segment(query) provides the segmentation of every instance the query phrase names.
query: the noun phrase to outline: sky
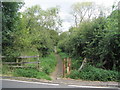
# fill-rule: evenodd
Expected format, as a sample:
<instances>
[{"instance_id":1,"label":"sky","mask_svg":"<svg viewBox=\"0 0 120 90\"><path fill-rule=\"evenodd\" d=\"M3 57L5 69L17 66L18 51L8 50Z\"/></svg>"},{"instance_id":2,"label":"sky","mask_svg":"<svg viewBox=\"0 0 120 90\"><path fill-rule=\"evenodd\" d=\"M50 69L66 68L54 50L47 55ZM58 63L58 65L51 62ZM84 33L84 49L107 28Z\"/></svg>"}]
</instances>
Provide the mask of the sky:
<instances>
[{"instance_id":1,"label":"sky","mask_svg":"<svg viewBox=\"0 0 120 90\"><path fill-rule=\"evenodd\" d=\"M23 12L26 7L30 7L34 5L40 5L43 10L44 8L44 10L48 8L53 7L59 6L60 8L60 13L59 14L61 18L63 21L61 30L64 31L68 31L71 26L72 24L73 26L73 22L72 18L73 18L70 13L71 11L71 5L76 2L88 2L86 1L90 2L94 2L98 5L99 5L103 6L107 8L111 8L113 4L117 1L119 0L24 0L25 4L23 8L22 9Z\"/></svg>"}]
</instances>

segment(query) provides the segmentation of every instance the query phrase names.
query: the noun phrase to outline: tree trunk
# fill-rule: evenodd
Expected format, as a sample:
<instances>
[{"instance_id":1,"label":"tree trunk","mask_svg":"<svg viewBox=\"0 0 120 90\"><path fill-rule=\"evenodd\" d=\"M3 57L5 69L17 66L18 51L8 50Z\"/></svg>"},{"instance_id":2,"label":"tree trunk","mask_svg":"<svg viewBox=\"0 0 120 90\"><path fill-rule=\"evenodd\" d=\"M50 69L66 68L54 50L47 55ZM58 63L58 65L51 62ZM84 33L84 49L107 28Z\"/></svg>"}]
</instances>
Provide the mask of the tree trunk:
<instances>
[{"instance_id":1,"label":"tree trunk","mask_svg":"<svg viewBox=\"0 0 120 90\"><path fill-rule=\"evenodd\" d=\"M82 69L85 65L87 61L87 59L85 57L82 63L82 64L78 70L79 71L83 70Z\"/></svg>"}]
</instances>

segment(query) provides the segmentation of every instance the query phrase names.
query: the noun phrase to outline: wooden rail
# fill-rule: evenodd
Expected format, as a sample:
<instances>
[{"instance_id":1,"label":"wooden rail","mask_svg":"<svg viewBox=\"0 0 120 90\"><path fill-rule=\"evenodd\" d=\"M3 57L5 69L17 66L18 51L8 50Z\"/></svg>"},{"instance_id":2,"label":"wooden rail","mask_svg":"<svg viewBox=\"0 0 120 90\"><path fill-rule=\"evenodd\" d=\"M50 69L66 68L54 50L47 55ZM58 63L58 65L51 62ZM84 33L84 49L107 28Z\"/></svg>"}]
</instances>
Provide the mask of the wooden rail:
<instances>
[{"instance_id":1,"label":"wooden rail","mask_svg":"<svg viewBox=\"0 0 120 90\"><path fill-rule=\"evenodd\" d=\"M2 62L3 65L9 65L9 67L23 68L23 67L33 67L33 66L24 66L24 64L38 64L36 66L37 69L39 69L39 63L41 62L39 61L39 55L36 56L20 56L16 58L16 62ZM23 62L23 60L21 60L21 59L27 59L27 58L37 58L37 61L34 62ZM0 56L0 58L5 58L5 56ZM20 60L19 60L20 59ZM16 66L15 66L16 65Z\"/></svg>"},{"instance_id":2,"label":"wooden rail","mask_svg":"<svg viewBox=\"0 0 120 90\"><path fill-rule=\"evenodd\" d=\"M3 62L1 63L11 65L22 64L28 64L37 63L41 63L38 61L36 62L17 62L19 63L15 62Z\"/></svg>"}]
</instances>

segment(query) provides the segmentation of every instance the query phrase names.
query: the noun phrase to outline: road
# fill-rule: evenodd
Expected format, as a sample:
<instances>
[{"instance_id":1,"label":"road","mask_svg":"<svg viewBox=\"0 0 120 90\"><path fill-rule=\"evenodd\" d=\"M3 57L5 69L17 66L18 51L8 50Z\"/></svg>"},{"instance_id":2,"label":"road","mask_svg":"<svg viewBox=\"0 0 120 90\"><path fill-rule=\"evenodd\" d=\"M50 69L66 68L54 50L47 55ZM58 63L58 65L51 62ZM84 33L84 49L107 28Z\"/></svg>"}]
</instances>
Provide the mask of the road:
<instances>
[{"instance_id":1,"label":"road","mask_svg":"<svg viewBox=\"0 0 120 90\"><path fill-rule=\"evenodd\" d=\"M94 87L90 86L92 87L88 86L81 86L73 85L61 84L47 83L39 82L35 82L21 81L17 80L3 79L2 82L2 88L80 88L78 90L117 90L117 88L115 89L115 88L101 87L103 88L99 87Z\"/></svg>"}]
</instances>

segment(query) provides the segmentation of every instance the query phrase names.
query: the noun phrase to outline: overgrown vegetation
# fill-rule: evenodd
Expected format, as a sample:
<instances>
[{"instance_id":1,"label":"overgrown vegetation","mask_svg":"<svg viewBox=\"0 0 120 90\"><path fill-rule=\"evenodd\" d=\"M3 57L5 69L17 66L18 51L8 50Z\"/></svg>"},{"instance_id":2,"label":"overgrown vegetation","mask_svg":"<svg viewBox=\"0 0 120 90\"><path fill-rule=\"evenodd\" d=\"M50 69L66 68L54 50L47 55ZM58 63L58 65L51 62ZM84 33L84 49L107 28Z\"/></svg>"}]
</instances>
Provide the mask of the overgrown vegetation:
<instances>
[{"instance_id":1,"label":"overgrown vegetation","mask_svg":"<svg viewBox=\"0 0 120 90\"><path fill-rule=\"evenodd\" d=\"M12 74L15 76L26 77L33 78L42 79L51 80L51 79L46 73L39 71L35 69L29 69L31 68L27 69L16 69Z\"/></svg>"},{"instance_id":2,"label":"overgrown vegetation","mask_svg":"<svg viewBox=\"0 0 120 90\"><path fill-rule=\"evenodd\" d=\"M33 55L27 53L28 50L35 54L35 53L33 52L37 52L36 54L42 56L40 57L44 57L54 51L54 46L56 46L58 42L58 27L60 27L61 21L59 17L59 8L55 7L51 8L49 8L46 10L42 10L42 8L40 6L36 5L26 9L24 12L18 12L19 10L23 5L23 3L15 2L2 2L2 7L3 11L2 16L2 21L3 25L2 27L3 31L2 50L2 55L7 57L2 61L15 61L16 59L16 57L23 55Z\"/></svg>"},{"instance_id":3,"label":"overgrown vegetation","mask_svg":"<svg viewBox=\"0 0 120 90\"><path fill-rule=\"evenodd\" d=\"M49 74L55 70L55 67L57 63L57 61L54 54L53 53L51 54L47 57L41 58L40 61L41 61L40 66L42 68L42 72L43 72L49 75Z\"/></svg>"},{"instance_id":4,"label":"overgrown vegetation","mask_svg":"<svg viewBox=\"0 0 120 90\"><path fill-rule=\"evenodd\" d=\"M69 77L76 79L94 80L107 81L118 81L118 72L120 69L119 64L118 64L120 60L119 56L120 50L120 31L118 25L119 10L118 10L117 6L114 5L113 10L109 16L106 16L102 15L106 12L100 12L100 14L95 18L88 18L84 20L83 18L81 19L83 20L76 19L79 17L85 17L80 14L83 9L82 6L85 8L88 8L88 3L75 3L72 8L74 13L75 22L75 26L70 28L69 31L64 32L60 34L60 38L61 38L58 44L58 47L62 50L60 51L65 53L71 57L72 57L72 71ZM86 65L80 72L78 70L80 67L84 58L87 58L87 64L91 65L89 66ZM84 15L88 15L87 14L86 12L85 14L83 10ZM63 56L65 55L64 53Z\"/></svg>"},{"instance_id":5,"label":"overgrown vegetation","mask_svg":"<svg viewBox=\"0 0 120 90\"><path fill-rule=\"evenodd\" d=\"M50 75L49 77L50 73L52 73L55 69L55 67L57 63L54 53L52 53L46 57L44 57L40 58L40 68L38 69L34 68L36 67L31 68L33 67L29 68L18 68L14 69L16 68L12 69L11 67L11 69L7 66L4 65L3 68L3 72L1 72L5 75L11 75L15 76L19 77L17 76L24 77L35 78L40 79L44 79L51 80ZM28 64L29 66L32 65L32 66L35 64ZM34 59L33 61L35 61Z\"/></svg>"},{"instance_id":6,"label":"overgrown vegetation","mask_svg":"<svg viewBox=\"0 0 120 90\"><path fill-rule=\"evenodd\" d=\"M120 64L120 32L118 23L120 22L118 18L120 18L118 6L117 5L113 5L111 13L107 16L105 16L105 14L104 10L100 10L100 8L96 8L95 4L91 2L85 2L73 4L71 8L73 17L75 22L73 27L72 25L68 31L64 32L62 32L59 36L59 30L61 26L62 22L59 15L59 11L60 11L58 7L54 7L44 10L38 5L33 6L29 8L22 12L19 12L19 10L24 4L25 3L15 2L2 2L2 38L3 38L2 43L2 56L6 56L5 57L2 62L15 62L17 57L26 55L27 56L34 56L38 55L42 58L40 58L41 63L40 64L41 70L40 72L35 69L15 69L14 73L10 73L16 76L32 77L37 78L44 78L50 80L49 76L48 76L54 69L56 65L56 61L54 55L50 53L54 53L54 47L57 47L57 50L61 57L64 58L71 57L72 59L72 70L73 70L69 76L71 78L77 79L79 78L87 80L113 81L118 81L118 75L117 71L119 71L120 69L119 62ZM78 72L78 70L84 58L88 59L87 60L87 65L81 70L83 71ZM4 69L2 73L7 74L7 70L9 70L9 67L5 66L2 68ZM96 12L93 11L98 11L98 15L92 15ZM34 61L36 59L30 59Z\"/></svg>"},{"instance_id":7,"label":"overgrown vegetation","mask_svg":"<svg viewBox=\"0 0 120 90\"><path fill-rule=\"evenodd\" d=\"M88 65L80 72L77 70L73 70L70 75L66 76L71 78L74 79L81 79L85 80L98 81L118 81L116 82L120 81L119 79L119 75L117 71L105 70L100 68L96 68L90 65Z\"/></svg>"},{"instance_id":8,"label":"overgrown vegetation","mask_svg":"<svg viewBox=\"0 0 120 90\"><path fill-rule=\"evenodd\" d=\"M35 56L39 55L40 57L40 72L35 69L11 69L7 66L3 66L3 74L7 74L11 75L27 77L42 78L51 80L50 79L50 77L48 76L55 68L56 64L56 60L54 54L50 54L54 52L54 46L56 46L58 42L58 32L59 28L57 27L61 27L61 21L59 17L59 8L55 7L49 8L47 10L43 10L39 5L36 5L26 9L24 12L19 12L20 8L25 4L21 2L2 2L2 26L2 39L3 37L2 44L2 56L5 56L2 61L5 62L16 62L17 57L22 56ZM24 62L28 60L29 61L36 61L36 59L34 58L28 58L30 59L25 59ZM35 66L35 64L30 64L27 66Z\"/></svg>"},{"instance_id":9,"label":"overgrown vegetation","mask_svg":"<svg viewBox=\"0 0 120 90\"><path fill-rule=\"evenodd\" d=\"M60 55L62 59L69 57L69 55L67 55L67 54L63 52L59 52L59 56Z\"/></svg>"}]
</instances>

